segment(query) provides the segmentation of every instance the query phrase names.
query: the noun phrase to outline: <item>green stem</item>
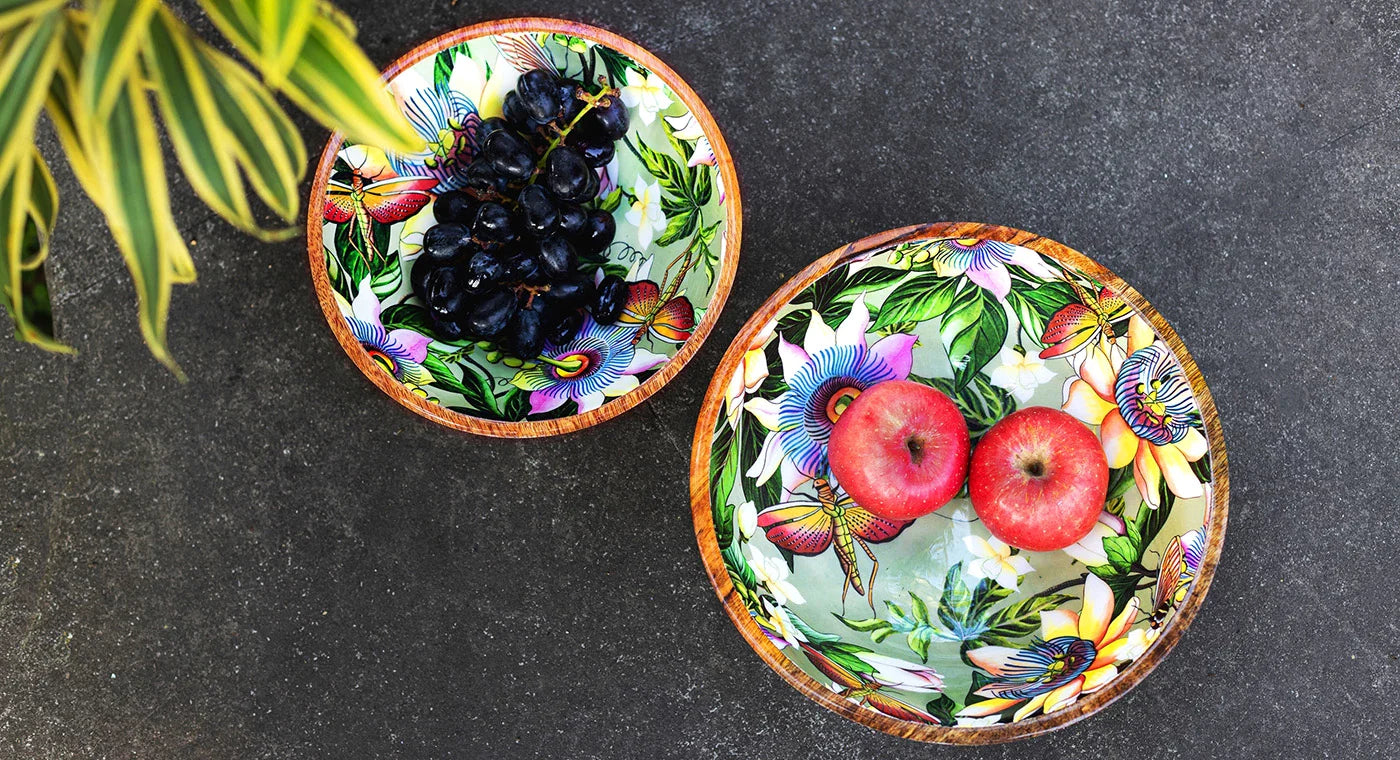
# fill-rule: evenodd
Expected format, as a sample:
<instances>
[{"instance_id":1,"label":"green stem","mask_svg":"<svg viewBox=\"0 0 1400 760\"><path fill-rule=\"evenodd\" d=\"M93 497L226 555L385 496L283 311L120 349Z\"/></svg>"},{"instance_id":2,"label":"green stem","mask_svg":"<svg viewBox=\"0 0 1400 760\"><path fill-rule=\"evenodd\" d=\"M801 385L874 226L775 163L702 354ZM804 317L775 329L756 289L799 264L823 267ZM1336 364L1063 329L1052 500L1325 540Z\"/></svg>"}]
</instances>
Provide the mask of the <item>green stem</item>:
<instances>
[{"instance_id":1,"label":"green stem","mask_svg":"<svg viewBox=\"0 0 1400 760\"><path fill-rule=\"evenodd\" d=\"M611 97L620 97L620 91L613 88L607 88L596 94L584 94L580 99L584 101L584 105L572 120L561 129L556 127L556 136L552 139L538 162L535 175L531 179L532 185L538 175L538 169L543 166L549 156L564 140L588 112L603 99Z\"/></svg>"},{"instance_id":2,"label":"green stem","mask_svg":"<svg viewBox=\"0 0 1400 760\"><path fill-rule=\"evenodd\" d=\"M584 366L584 361L579 358L571 358L566 361L562 361L541 355L537 360L565 372L576 372Z\"/></svg>"}]
</instances>

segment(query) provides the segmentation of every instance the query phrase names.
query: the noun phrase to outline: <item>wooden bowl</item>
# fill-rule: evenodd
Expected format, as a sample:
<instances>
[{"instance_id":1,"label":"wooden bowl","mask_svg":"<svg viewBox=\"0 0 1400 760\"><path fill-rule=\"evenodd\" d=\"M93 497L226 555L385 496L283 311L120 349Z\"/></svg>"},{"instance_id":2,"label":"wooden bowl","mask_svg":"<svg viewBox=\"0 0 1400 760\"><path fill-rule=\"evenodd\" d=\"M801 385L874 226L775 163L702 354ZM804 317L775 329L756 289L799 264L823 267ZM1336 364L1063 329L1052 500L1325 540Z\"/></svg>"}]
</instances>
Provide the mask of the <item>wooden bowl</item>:
<instances>
[{"instance_id":1,"label":"wooden bowl","mask_svg":"<svg viewBox=\"0 0 1400 760\"><path fill-rule=\"evenodd\" d=\"M712 329L728 295L737 265L741 222L738 181L723 137L697 94L655 55L614 33L577 23L547 18L520 18L469 26L424 43L394 62L382 76L425 141L421 155L390 155L371 146L344 145L340 133L332 135L320 158L308 206L308 251L316 294L336 339L361 371L390 397L431 420L466 432L505 437L534 437L571 432L613 418L654 394L688 362ZM631 125L614 162L600 171L603 189L596 204L613 212L618 229L615 242L586 268L623 276L632 283L630 303L639 318L631 325L605 326L588 323L577 338L561 346L548 345L538 359L525 362L501 354L491 344L436 340L425 309L411 291L408 273L420 250L422 233L435 222L429 198L453 188L476 149L475 129L481 118L500 115L502 100L522 71L548 65L572 77L617 86L629 108ZM360 181L420 202L386 205L377 215L353 214L327 206L328 187L341 205L356 173Z\"/></svg>"},{"instance_id":2,"label":"wooden bowl","mask_svg":"<svg viewBox=\"0 0 1400 760\"><path fill-rule=\"evenodd\" d=\"M732 344L712 382L696 427L691 466L691 497L698 542L712 584L738 630L769 666L808 697L839 714L894 735L938 743L983 744L1025 738L1067 725L1102 709L1145 677L1176 644L1202 603L1223 546L1229 477L1220 424L1203 378L1179 338L1143 297L1102 266L1063 245L1016 229L968 223L939 223L884 232L836 250L797 274L754 315ZM929 384L950 394L963 412L974 440L1005 414L1030 404L1060 407L1081 418L1105 441L1112 473L1106 508L1089 536L1067 550L1043 553L1014 550L990 537L963 494L933 514L908 522L882 520L849 499L830 472L825 443L841 407L832 401L896 377Z\"/></svg>"}]
</instances>

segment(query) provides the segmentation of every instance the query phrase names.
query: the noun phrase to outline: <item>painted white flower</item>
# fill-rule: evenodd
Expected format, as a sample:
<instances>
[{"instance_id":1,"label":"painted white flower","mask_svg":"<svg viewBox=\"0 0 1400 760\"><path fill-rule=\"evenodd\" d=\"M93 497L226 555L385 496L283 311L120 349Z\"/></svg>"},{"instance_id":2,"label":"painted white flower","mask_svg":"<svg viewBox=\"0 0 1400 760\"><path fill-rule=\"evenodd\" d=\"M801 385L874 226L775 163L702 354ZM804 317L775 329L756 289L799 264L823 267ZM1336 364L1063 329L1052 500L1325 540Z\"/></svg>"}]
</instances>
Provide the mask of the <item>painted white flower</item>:
<instances>
[{"instance_id":1,"label":"painted white flower","mask_svg":"<svg viewBox=\"0 0 1400 760\"><path fill-rule=\"evenodd\" d=\"M746 549L748 560L757 580L768 589L779 605L786 605L789 601L801 604L806 602L801 592L788 580L790 571L782 557L767 557L753 544L747 544Z\"/></svg>"},{"instance_id":2,"label":"painted white flower","mask_svg":"<svg viewBox=\"0 0 1400 760\"><path fill-rule=\"evenodd\" d=\"M955 724L960 727L981 727L994 725L1000 722L1000 715L991 715L983 717L958 717Z\"/></svg>"},{"instance_id":3,"label":"painted white flower","mask_svg":"<svg viewBox=\"0 0 1400 760\"><path fill-rule=\"evenodd\" d=\"M1014 591L1018 588L1019 577L1033 571L1033 567L1023 556L1011 554L1011 546L994 537L985 540L981 536L969 535L963 538L964 546L977 558L965 564L966 574L977 579L986 578L991 579L1004 588Z\"/></svg>"},{"instance_id":4,"label":"painted white flower","mask_svg":"<svg viewBox=\"0 0 1400 760\"><path fill-rule=\"evenodd\" d=\"M1045 367L1044 363L1037 355L1023 352L1014 347L1002 347L1000 354L1001 365L992 370L990 378L991 383L1010 392L1018 402L1026 402L1031 398L1038 386L1053 379L1054 373Z\"/></svg>"},{"instance_id":5,"label":"painted white flower","mask_svg":"<svg viewBox=\"0 0 1400 760\"><path fill-rule=\"evenodd\" d=\"M903 660L870 652L863 652L855 655L874 668L875 672L870 677L879 684L908 691L929 693L942 691L944 678L932 668Z\"/></svg>"},{"instance_id":6,"label":"painted white flower","mask_svg":"<svg viewBox=\"0 0 1400 760\"><path fill-rule=\"evenodd\" d=\"M666 121L672 129L673 135L679 140L695 143L694 150L687 164L690 168L704 164L713 166L717 163L712 147L700 124L693 114L688 111L678 116L664 116Z\"/></svg>"},{"instance_id":7,"label":"painted white flower","mask_svg":"<svg viewBox=\"0 0 1400 760\"><path fill-rule=\"evenodd\" d=\"M1150 646L1159 637L1160 633L1158 629L1149 627L1144 629L1137 629L1130 631L1126 639L1127 645L1117 654L1117 661L1136 660L1142 657Z\"/></svg>"},{"instance_id":8,"label":"painted white flower","mask_svg":"<svg viewBox=\"0 0 1400 760\"><path fill-rule=\"evenodd\" d=\"M642 73L634 69L628 69L625 76L626 83L621 89L621 97L625 105L630 109L635 109L645 125L653 123L658 112L670 106L672 101L664 81L654 72Z\"/></svg>"},{"instance_id":9,"label":"painted white flower","mask_svg":"<svg viewBox=\"0 0 1400 760\"><path fill-rule=\"evenodd\" d=\"M661 190L657 181L649 185L643 180L639 180L633 188L632 192L635 199L625 217L628 222L637 228L638 246L640 250L647 250L657 233L665 229L666 220L661 208Z\"/></svg>"},{"instance_id":10,"label":"painted white flower","mask_svg":"<svg viewBox=\"0 0 1400 760\"><path fill-rule=\"evenodd\" d=\"M1067 555L1089 567L1107 565L1109 561L1103 545L1103 539L1124 534L1126 530L1123 519L1104 510L1088 534L1075 543L1062 549Z\"/></svg>"},{"instance_id":11,"label":"painted white flower","mask_svg":"<svg viewBox=\"0 0 1400 760\"><path fill-rule=\"evenodd\" d=\"M755 503L751 500L739 505L736 509L736 525L742 537L747 540L752 536L756 529L756 521L757 513Z\"/></svg>"},{"instance_id":12,"label":"painted white flower","mask_svg":"<svg viewBox=\"0 0 1400 760\"><path fill-rule=\"evenodd\" d=\"M727 421L732 430L737 427L746 394L751 394L757 391L769 375L767 359L760 343L745 352L740 364L735 370L726 389L726 411Z\"/></svg>"}]
</instances>

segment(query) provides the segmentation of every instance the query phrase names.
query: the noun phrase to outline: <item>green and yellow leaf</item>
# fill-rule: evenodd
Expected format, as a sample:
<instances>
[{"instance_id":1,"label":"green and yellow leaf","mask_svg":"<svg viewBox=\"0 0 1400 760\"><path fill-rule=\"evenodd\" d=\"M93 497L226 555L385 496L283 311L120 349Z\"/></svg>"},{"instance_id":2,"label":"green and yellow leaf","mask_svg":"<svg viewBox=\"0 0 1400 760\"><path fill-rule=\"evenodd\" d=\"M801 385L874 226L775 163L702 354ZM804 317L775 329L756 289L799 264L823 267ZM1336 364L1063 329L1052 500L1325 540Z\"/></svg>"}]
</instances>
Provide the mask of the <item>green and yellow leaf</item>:
<instances>
[{"instance_id":1,"label":"green and yellow leaf","mask_svg":"<svg viewBox=\"0 0 1400 760\"><path fill-rule=\"evenodd\" d=\"M64 0L0 0L0 34L26 22L38 16L46 14L51 11L60 8L65 4Z\"/></svg>"},{"instance_id":2,"label":"green and yellow leaf","mask_svg":"<svg viewBox=\"0 0 1400 760\"><path fill-rule=\"evenodd\" d=\"M200 64L222 121L232 141L231 149L259 197L283 219L290 221L297 215L299 204L298 186L305 170L307 155L299 134L287 115L263 86L237 62L201 43L197 48L200 55Z\"/></svg>"},{"instance_id":3,"label":"green and yellow leaf","mask_svg":"<svg viewBox=\"0 0 1400 760\"><path fill-rule=\"evenodd\" d=\"M44 102L59 54L62 41L63 14L51 11L30 21L17 33L7 38L5 47L0 52L0 82L6 83L0 90L0 135L3 142L0 152L0 182L4 181L29 155L33 148L35 122Z\"/></svg>"},{"instance_id":4,"label":"green and yellow leaf","mask_svg":"<svg viewBox=\"0 0 1400 760\"><path fill-rule=\"evenodd\" d=\"M237 161L238 144L225 126L196 47L197 41L185 26L163 7L153 20L142 54L146 70L154 85L163 119L184 173L196 193L214 210L239 229L264 239L284 237L296 230L263 230L254 218L246 196Z\"/></svg>"},{"instance_id":5,"label":"green and yellow leaf","mask_svg":"<svg viewBox=\"0 0 1400 760\"><path fill-rule=\"evenodd\" d=\"M0 186L0 244L5 247L0 259L0 287L6 308L13 320L17 339L34 344L51 351L68 352L73 350L55 339L45 271L43 265L57 212L58 198L51 174L37 150L31 144L29 155L14 168L7 182Z\"/></svg>"},{"instance_id":6,"label":"green and yellow leaf","mask_svg":"<svg viewBox=\"0 0 1400 760\"><path fill-rule=\"evenodd\" d=\"M304 111L330 128L342 131L349 141L375 145L387 150L410 151L421 147L421 141L382 84L377 69L339 25L327 15L318 15L313 22L298 60L289 73L283 92Z\"/></svg>"},{"instance_id":7,"label":"green and yellow leaf","mask_svg":"<svg viewBox=\"0 0 1400 760\"><path fill-rule=\"evenodd\" d=\"M316 14L316 0L254 0L259 26L260 67L267 85L276 88L282 86L288 73L296 62Z\"/></svg>"},{"instance_id":8,"label":"green and yellow leaf","mask_svg":"<svg viewBox=\"0 0 1400 760\"><path fill-rule=\"evenodd\" d=\"M79 124L94 128L105 122L115 102L136 65L139 52L152 16L159 6L158 0L105 0L95 5L88 27L80 70L78 113L83 117Z\"/></svg>"},{"instance_id":9,"label":"green and yellow leaf","mask_svg":"<svg viewBox=\"0 0 1400 760\"><path fill-rule=\"evenodd\" d=\"M104 187L102 210L131 273L137 293L141 330L152 353L178 375L183 378L166 345L166 321L172 284L193 280L193 269L189 253L171 215L164 166L150 106L141 83L133 76L118 94L103 130L93 130L92 147L96 180Z\"/></svg>"},{"instance_id":10,"label":"green and yellow leaf","mask_svg":"<svg viewBox=\"0 0 1400 760\"><path fill-rule=\"evenodd\" d=\"M65 24L56 67L51 81L45 106L72 170L85 191L97 206L102 206L101 194L93 173L90 155L77 126L78 78L84 43L85 24L78 13L70 11L65 14Z\"/></svg>"}]
</instances>

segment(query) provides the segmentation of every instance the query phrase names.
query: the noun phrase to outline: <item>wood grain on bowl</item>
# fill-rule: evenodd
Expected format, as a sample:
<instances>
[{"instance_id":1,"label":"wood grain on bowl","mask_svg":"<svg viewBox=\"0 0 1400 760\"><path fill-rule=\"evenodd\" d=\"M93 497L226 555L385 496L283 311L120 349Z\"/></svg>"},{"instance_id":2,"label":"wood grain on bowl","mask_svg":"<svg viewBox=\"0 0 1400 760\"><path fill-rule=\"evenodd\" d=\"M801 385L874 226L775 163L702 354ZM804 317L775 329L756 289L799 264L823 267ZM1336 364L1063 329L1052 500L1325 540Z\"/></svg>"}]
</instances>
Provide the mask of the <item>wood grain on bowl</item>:
<instances>
[{"instance_id":1,"label":"wood grain on bowl","mask_svg":"<svg viewBox=\"0 0 1400 760\"><path fill-rule=\"evenodd\" d=\"M1143 679L1172 650L1200 609L1220 558L1226 529L1229 497L1228 466L1221 427L1212 398L1195 362L1173 329L1139 293L1097 262L1055 241L1012 228L974 223L933 223L879 233L833 251L794 276L749 319L722 360L704 400L693 438L690 487L693 522L706 572L727 613L746 641L774 671L812 700L841 715L887 733L920 741L970 745L1001 743L1041 734L1074 723L1106 707ZM771 330L771 324L797 296L833 269L875 252L904 243L946 239L976 239L1004 242L1027 248L1084 274L1118 292L1175 355L1198 405L1210 457L1210 488L1204 516L1206 547L1191 589L1142 656L1130 662L1106 685L1055 711L1013 722L979 726L934 725L896 718L868 708L836 692L804 670L775 645L755 621L730 576L716 536L711 489L711 448L729 399L729 381L745 359L745 354Z\"/></svg>"},{"instance_id":2,"label":"wood grain on bowl","mask_svg":"<svg viewBox=\"0 0 1400 760\"><path fill-rule=\"evenodd\" d=\"M517 18L472 25L423 43L395 61L382 74L386 82L440 52L478 38L508 34L562 34L593 42L621 53L661 78L693 117L713 151L723 211L722 252L716 265L706 309L688 338L660 368L633 389L590 410L559 418L512 421L490 419L454 411L423 397L378 366L347 325L328 274L323 245L323 210L327 184L344 137L338 133L331 135L318 164L308 204L307 245L316 297L337 341L361 372L391 398L432 421L466 432L497 437L535 437L562 434L595 425L631 409L657 392L690 361L713 329L732 287L740 248L742 219L739 185L732 160L720 130L698 95L667 65L643 47L610 31L570 21L547 18Z\"/></svg>"}]
</instances>

